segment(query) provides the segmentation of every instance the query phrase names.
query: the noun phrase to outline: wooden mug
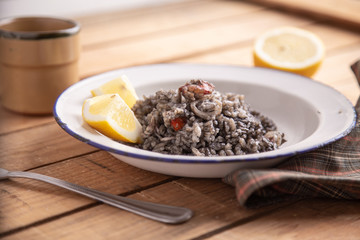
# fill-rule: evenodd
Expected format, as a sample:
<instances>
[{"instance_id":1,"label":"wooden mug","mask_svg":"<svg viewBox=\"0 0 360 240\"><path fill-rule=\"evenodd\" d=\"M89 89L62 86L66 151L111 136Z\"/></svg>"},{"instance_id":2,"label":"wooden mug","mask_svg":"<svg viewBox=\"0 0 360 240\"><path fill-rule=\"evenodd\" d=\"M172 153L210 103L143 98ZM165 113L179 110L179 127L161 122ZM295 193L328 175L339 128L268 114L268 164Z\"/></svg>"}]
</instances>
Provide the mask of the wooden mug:
<instances>
[{"instance_id":1,"label":"wooden mug","mask_svg":"<svg viewBox=\"0 0 360 240\"><path fill-rule=\"evenodd\" d=\"M9 18L0 20L0 86L1 100L4 107L13 111L28 114L46 114L51 113L54 104L59 94L68 87L79 80L78 68L78 64L80 53L80 43L79 37L80 27L78 23L72 20L47 17L20 17L18 18Z\"/></svg>"}]
</instances>

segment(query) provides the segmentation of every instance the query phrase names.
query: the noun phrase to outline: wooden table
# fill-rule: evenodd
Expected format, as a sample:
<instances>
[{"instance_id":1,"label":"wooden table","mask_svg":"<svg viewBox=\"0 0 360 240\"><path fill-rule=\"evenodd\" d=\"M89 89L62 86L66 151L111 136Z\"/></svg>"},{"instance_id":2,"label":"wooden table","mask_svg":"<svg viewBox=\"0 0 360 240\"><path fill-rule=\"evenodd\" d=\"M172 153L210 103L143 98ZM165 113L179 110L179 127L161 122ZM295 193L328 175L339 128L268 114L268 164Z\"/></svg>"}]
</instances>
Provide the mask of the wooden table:
<instances>
[{"instance_id":1,"label":"wooden table","mask_svg":"<svg viewBox=\"0 0 360 240\"><path fill-rule=\"evenodd\" d=\"M156 222L103 204L48 184L26 179L13 179L0 181L0 237L8 239L206 239L360 239L360 202L323 199L312 199L249 210L240 207L236 200L233 187L225 184L219 179L197 179L168 176L153 173L130 166L101 151L75 139L63 131L51 116L23 116L0 108L0 165L10 170L25 170L44 174L107 192L138 199L187 207L195 211L195 216L189 221L180 225L169 225ZM82 58L80 66L80 79L114 69L137 65L170 62L225 64L252 66L252 45L255 37L269 28L287 25L300 27L314 32L324 41L327 54L322 66L313 79L338 89L354 104L360 94L359 88L350 69L350 64L360 58L360 23L354 14L359 12L359 2L355 3L347 15L337 15L332 12L323 15L308 8L298 9L294 6L286 7L268 1L266 5L251 3L247 1L201 0L187 0L166 5L78 18L82 25ZM335 9L340 9L342 5L336 5Z\"/></svg>"}]
</instances>

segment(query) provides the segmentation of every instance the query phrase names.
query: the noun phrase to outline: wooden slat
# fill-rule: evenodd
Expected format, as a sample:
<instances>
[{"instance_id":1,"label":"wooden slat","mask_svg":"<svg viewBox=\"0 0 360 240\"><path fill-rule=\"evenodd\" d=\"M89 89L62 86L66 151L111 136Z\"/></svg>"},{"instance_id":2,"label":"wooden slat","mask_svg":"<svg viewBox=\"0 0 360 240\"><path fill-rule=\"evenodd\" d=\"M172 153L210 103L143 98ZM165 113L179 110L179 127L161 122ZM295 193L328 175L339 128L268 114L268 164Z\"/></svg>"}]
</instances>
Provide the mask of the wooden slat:
<instances>
[{"instance_id":1,"label":"wooden slat","mask_svg":"<svg viewBox=\"0 0 360 240\"><path fill-rule=\"evenodd\" d=\"M182 0L180 1L176 1L172 2L168 1L164 4L149 5L139 6L135 8L126 9L122 9L116 8L113 10L110 9L106 11L102 12L95 12L92 14L90 13L85 15L79 16L74 16L76 20L81 22L82 27L87 27L88 25L97 24L103 22L109 23L113 21L120 18L124 19L131 18L135 15L140 16L148 14L150 12L157 12L157 15L167 11L173 11L179 8L181 8L189 4L196 4L200 2L204 4L208 4L208 2L213 1L218 1L216 0Z\"/></svg>"},{"instance_id":2,"label":"wooden slat","mask_svg":"<svg viewBox=\"0 0 360 240\"><path fill-rule=\"evenodd\" d=\"M195 44L190 44L188 45L194 49L191 50L196 52L196 57L185 57L189 63L192 59L195 63L197 58L204 58L203 55L210 56L212 51L216 54L221 51L224 51L221 57L207 57L208 59L207 63L232 64L242 64L248 66L252 66L252 59L250 46L253 44L253 38L257 35L253 34L252 36L246 35L251 38L247 40L242 39L245 35L239 35L237 39L232 39L233 43L226 45L226 41L224 37L224 43L221 42L221 39L217 39L218 45L213 47L209 46L210 51L206 51L197 49ZM359 36L355 33L345 30L341 30L325 25L308 25L302 27L317 34L325 43L327 51L342 47L346 45L357 43L359 40ZM2 121L0 125L0 134L46 123L51 122L53 118L52 116L30 116L12 113L0 107L0 117ZM98 56L91 57L96 60L96 63L99 68L104 68L103 62L108 63L106 59L101 59L101 57L107 57L101 53L102 49L98 51ZM137 48L137 44L139 45L150 44L139 40L139 42L132 43L132 49ZM179 54L179 52L185 52L178 49L174 52L174 49L166 50L167 53L173 52L174 54ZM161 61L161 59L155 59L159 56L151 56L154 57L154 61ZM174 38L175 40L178 33L176 31ZM128 58L130 59L134 57L129 54ZM134 60L144 60L139 57ZM121 61L110 63L113 64L117 64ZM168 56L170 61L173 56ZM125 62L124 65L118 67L125 67ZM246 47L246 51L242 49ZM229 57L229 55L233 55L233 57ZM319 73L315 77L321 73L321 69ZM341 73L341 71L337 71L337 73ZM356 51L356 44L354 47ZM85 50L84 55L87 54ZM181 56L177 56L176 57L181 58ZM238 43L235 41L241 41ZM202 37L201 35L197 37Z\"/></svg>"},{"instance_id":3,"label":"wooden slat","mask_svg":"<svg viewBox=\"0 0 360 240\"><path fill-rule=\"evenodd\" d=\"M40 116L32 115L34 116L25 115L18 113L16 113L6 109L1 105L0 106L0 135L14 131L24 129L38 125L44 124L53 121L53 117L52 115Z\"/></svg>"},{"instance_id":4,"label":"wooden slat","mask_svg":"<svg viewBox=\"0 0 360 240\"><path fill-rule=\"evenodd\" d=\"M138 40L138 38L143 39L146 34L146 38L152 35L162 34L164 32L168 34L175 30L180 30L184 28L197 28L198 25L207 24L213 21L220 21L224 18L249 14L263 9L262 7L231 1L223 1L205 0L186 2L179 4L175 7L171 5L158 6L153 8L134 10L127 12L118 12L110 13L103 17L104 19L96 17L97 22L92 22L92 19L78 19L83 26L82 33L82 43L84 50L98 48L112 43L121 44L120 41L129 42Z\"/></svg>"},{"instance_id":5,"label":"wooden slat","mask_svg":"<svg viewBox=\"0 0 360 240\"><path fill-rule=\"evenodd\" d=\"M190 28L178 29L160 34L154 35L135 41L120 43L114 43L102 48L89 50L83 53L80 68L82 76L88 76L116 68L137 65L172 61L178 58L190 57L195 54L200 54L213 49L225 47L229 45L251 40L257 35L270 27L282 26L285 22L290 25L301 26L308 24L309 20L265 11L261 11L248 15L243 15L226 18L204 25L194 26ZM196 41L196 39L206 39L206 41Z\"/></svg>"},{"instance_id":6,"label":"wooden slat","mask_svg":"<svg viewBox=\"0 0 360 240\"><path fill-rule=\"evenodd\" d=\"M23 170L33 168L75 156L91 152L96 149L76 139L69 135L56 124L55 122L48 124L0 136L0 166L9 170Z\"/></svg>"},{"instance_id":7,"label":"wooden slat","mask_svg":"<svg viewBox=\"0 0 360 240\"><path fill-rule=\"evenodd\" d=\"M35 226L25 231L20 231L9 236L9 239L15 238L22 239L46 239L50 237L53 239L121 239L125 236L126 239L190 239L203 234L210 230L225 226L239 220L248 218L255 215L261 215L274 208L274 207L255 210L245 210L238 207L232 187L226 185L219 180L181 179L180 180L168 183L140 192L132 197L149 201L158 202L191 208L196 211L194 217L189 221L180 225L168 225L143 218L133 214L104 205L97 206L83 211L71 214L71 216L65 216L50 222Z\"/></svg>"},{"instance_id":8,"label":"wooden slat","mask_svg":"<svg viewBox=\"0 0 360 240\"><path fill-rule=\"evenodd\" d=\"M23 227L32 223L63 214L88 205L95 202L95 201L63 189L38 181L26 179L12 179L0 182L0 207L1 211L0 226L0 234L6 232ZM84 186L89 187L106 192L117 194L132 192L162 181L168 179L168 176L153 173L129 166L105 152L101 151L92 154L64 161L37 169L35 172L58 178Z\"/></svg>"},{"instance_id":9,"label":"wooden slat","mask_svg":"<svg viewBox=\"0 0 360 240\"><path fill-rule=\"evenodd\" d=\"M195 27L199 24L201 25L209 21L214 21L231 16L246 14L262 9L262 7L234 2L222 2L211 0L205 0L201 1L189 1L150 8L132 10L124 12L115 12L98 16L81 17L77 19L82 25L81 40L83 51L82 58L88 58L86 52L90 49L100 49L109 44L116 45L120 45L124 42L137 42L140 46L145 35L158 34L167 34L171 35L170 29ZM14 131L51 122L53 118L51 114L47 116L33 116L18 114L7 110L0 106L0 135ZM91 55L96 61L95 65L101 68L105 67L102 63L104 59L100 59L101 52L99 56ZM90 74L81 72L80 79ZM136 56L125 56L130 60ZM185 18L183 12L187 12ZM113 63L117 64L115 60Z\"/></svg>"},{"instance_id":10,"label":"wooden slat","mask_svg":"<svg viewBox=\"0 0 360 240\"><path fill-rule=\"evenodd\" d=\"M360 2L356 0L319 0L315 1L311 0L303 0L299 1L295 0L253 0L250 2L254 3L255 2L262 6L272 7L284 10L288 12L295 12L316 19L324 20L328 21L332 24L345 27L347 26L359 30L360 28L360 18L359 14L360 10Z\"/></svg>"},{"instance_id":11,"label":"wooden slat","mask_svg":"<svg viewBox=\"0 0 360 240\"><path fill-rule=\"evenodd\" d=\"M205 52L194 56L186 57L176 60L178 62L201 62L211 64L211 63L218 64L235 64L249 66L253 66L252 55L252 49L254 41L252 37L249 41L241 42L221 48ZM352 31L342 30L329 26L321 24L310 24L301 27L314 33L320 37L324 43L326 50L325 60L333 56L341 53L347 51L346 48L350 48L349 53L357 49L360 43L360 36Z\"/></svg>"},{"instance_id":12,"label":"wooden slat","mask_svg":"<svg viewBox=\"0 0 360 240\"><path fill-rule=\"evenodd\" d=\"M353 76L348 79L340 80L335 84L337 85L333 85L336 90L337 90L346 96L354 106L356 104L360 96L360 92L359 85L355 79L354 76Z\"/></svg>"},{"instance_id":13,"label":"wooden slat","mask_svg":"<svg viewBox=\"0 0 360 240\"><path fill-rule=\"evenodd\" d=\"M314 80L321 82L336 89L346 96L353 104L355 104L360 94L359 87L353 73L350 68L350 66L360 55L360 42L334 50L338 53L332 54L331 50L319 70L313 77ZM211 64L229 64L253 67L252 56L252 47L242 48L233 47L225 51L215 52L201 55L191 58L186 58L176 61L179 62L193 62ZM337 69L334 73L333 69ZM339 64L340 61L343 64Z\"/></svg>"},{"instance_id":14,"label":"wooden slat","mask_svg":"<svg viewBox=\"0 0 360 240\"><path fill-rule=\"evenodd\" d=\"M138 169L121 162L105 152L97 150L71 137L56 124L51 116L41 117L37 116L29 117L8 113L0 109L0 118L4 116L5 121L0 122L0 165L12 169L27 169L115 194L129 194L133 198L188 207L196 211L192 221L177 226L161 224L103 204L44 183L22 179L0 181L0 237L7 239L185 239L199 238L228 239L248 238L253 239L277 239L284 237L300 239L317 237L331 239L341 237L340 230L345 229L350 239L359 237L357 213L360 207L356 202L325 200L312 200L300 202L287 207L276 205L255 210L246 210L238 207L233 188L216 179L175 178ZM297 26L313 31L324 40L327 52L324 64L313 78L339 90L354 102L360 93L348 65L360 55L360 41L358 33L336 28L308 19L289 15L285 12L267 10L261 5L252 5L242 1L196 0L186 0L186 2L151 8L79 18L83 28L83 51L81 63L81 78L116 68L144 64L181 61L185 62L229 64L252 66L251 49L255 37L269 28L285 25Z\"/></svg>"},{"instance_id":15,"label":"wooden slat","mask_svg":"<svg viewBox=\"0 0 360 240\"><path fill-rule=\"evenodd\" d=\"M328 56L324 60L322 68L317 75L317 78L324 82L324 83L328 82L330 84L339 80L348 78L353 77L355 82L355 77L350 67L351 64L360 59L360 38L359 42L346 46L342 48L334 49L334 52L329 52ZM330 71L335 67L337 67L336 71Z\"/></svg>"},{"instance_id":16,"label":"wooden slat","mask_svg":"<svg viewBox=\"0 0 360 240\"><path fill-rule=\"evenodd\" d=\"M240 225L227 231L215 235L209 239L218 240L253 239L266 239L270 240L287 239L299 240L302 239L312 239L316 240L329 239L343 239L354 240L359 238L360 234L360 223L359 219L360 203L357 201L350 201L322 200L317 199L304 201L293 206L286 207L255 221Z\"/></svg>"},{"instance_id":17,"label":"wooden slat","mask_svg":"<svg viewBox=\"0 0 360 240\"><path fill-rule=\"evenodd\" d=\"M331 86L338 90L343 94L348 97L351 102L355 104L360 93L357 82L355 80L354 75L350 68L351 64L360 58L360 37L356 34L350 31L337 29L329 26L319 25L309 25L302 28L316 33L324 42L327 52L323 63L319 70L312 78L315 80ZM229 64L253 67L252 52L252 42L243 44L243 43L233 45L225 49L225 48L197 55L193 57L180 59L175 62L191 62L211 64Z\"/></svg>"}]
</instances>

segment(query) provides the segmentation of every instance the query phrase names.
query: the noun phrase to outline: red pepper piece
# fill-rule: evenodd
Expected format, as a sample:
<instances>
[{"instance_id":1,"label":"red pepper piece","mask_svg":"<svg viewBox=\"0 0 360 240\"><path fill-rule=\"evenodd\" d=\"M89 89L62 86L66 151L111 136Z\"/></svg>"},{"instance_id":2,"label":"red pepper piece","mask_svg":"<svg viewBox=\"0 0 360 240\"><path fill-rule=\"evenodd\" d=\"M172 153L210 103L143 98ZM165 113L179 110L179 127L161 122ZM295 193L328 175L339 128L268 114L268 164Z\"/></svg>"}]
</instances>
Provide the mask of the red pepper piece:
<instances>
[{"instance_id":1,"label":"red pepper piece","mask_svg":"<svg viewBox=\"0 0 360 240\"><path fill-rule=\"evenodd\" d=\"M179 117L171 120L171 124L174 130L177 131L181 130L186 123L186 119L182 117Z\"/></svg>"}]
</instances>

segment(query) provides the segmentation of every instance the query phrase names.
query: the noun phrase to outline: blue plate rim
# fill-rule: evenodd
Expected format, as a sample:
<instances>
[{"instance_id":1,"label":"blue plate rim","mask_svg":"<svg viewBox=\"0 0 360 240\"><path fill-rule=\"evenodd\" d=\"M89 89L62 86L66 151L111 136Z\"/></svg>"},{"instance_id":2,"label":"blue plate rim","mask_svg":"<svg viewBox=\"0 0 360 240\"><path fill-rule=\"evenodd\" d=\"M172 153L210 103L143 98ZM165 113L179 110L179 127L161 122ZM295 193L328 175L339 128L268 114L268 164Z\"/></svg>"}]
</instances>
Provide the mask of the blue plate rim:
<instances>
[{"instance_id":1,"label":"blue plate rim","mask_svg":"<svg viewBox=\"0 0 360 240\"><path fill-rule=\"evenodd\" d=\"M231 67L247 69L256 68L268 71L274 71L279 72L278 70L265 68L241 66L237 65L203 64L175 63L165 63L163 64L157 64L141 65L130 67L120 68L90 76L72 85L61 93L56 100L53 109L53 115L58 125L66 132L73 137L96 148L112 153L133 158L141 159L141 160L173 163L204 164L212 164L257 161L262 161L271 160L277 158L288 158L296 155L301 154L317 149L334 142L346 136L352 131L356 124L357 115L354 107L350 101L342 94L335 89L329 86L313 80L307 77L303 77L304 80L309 80L324 87L328 87L346 99L352 107L354 115L351 125L344 131L332 138L319 144L297 151L293 151L288 153L278 154L271 156L252 156L253 154L210 158L208 157L200 157L176 155L158 154L155 156L151 156L144 154L127 152L98 143L95 142L78 134L69 128L67 124L62 121L57 110L58 102L65 93L82 82L89 80L94 77L102 75L106 73L117 72L115 71L140 68L145 66L148 67L157 67L167 65L190 66L205 66L210 67L214 66L219 67ZM295 75L295 74L287 72L281 72L285 74ZM239 159L238 156L246 156L246 158ZM170 158L176 156L176 159Z\"/></svg>"}]
</instances>

